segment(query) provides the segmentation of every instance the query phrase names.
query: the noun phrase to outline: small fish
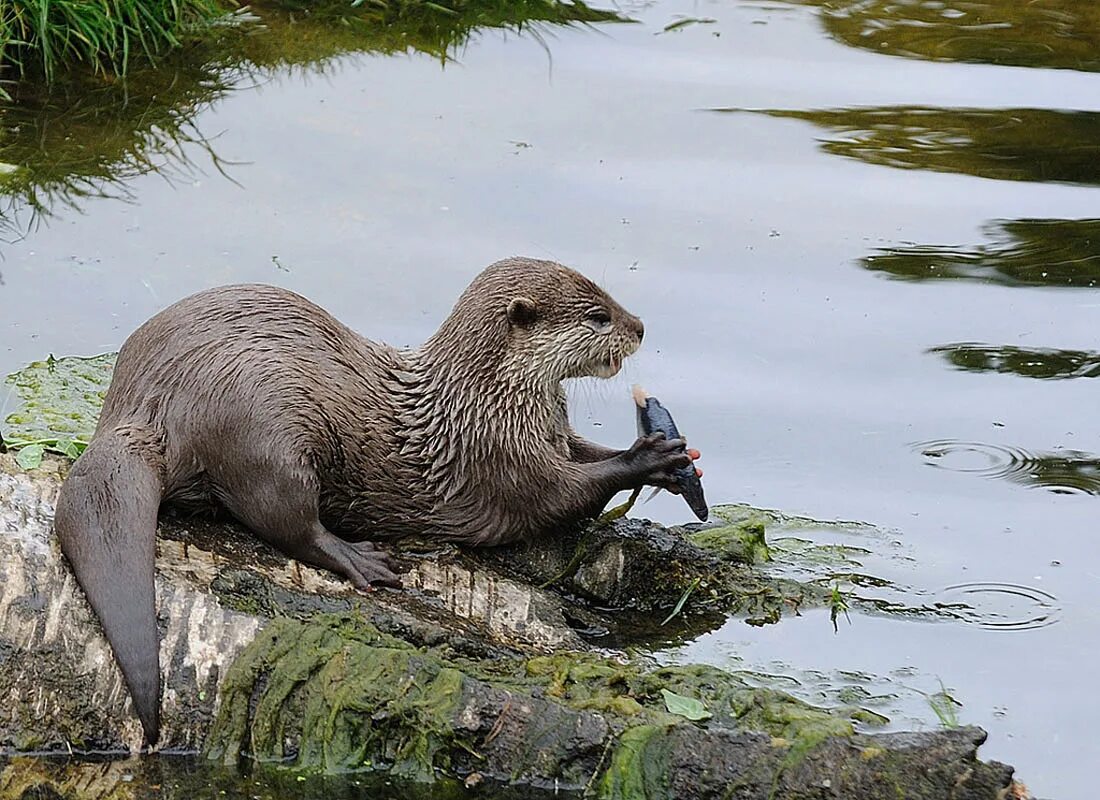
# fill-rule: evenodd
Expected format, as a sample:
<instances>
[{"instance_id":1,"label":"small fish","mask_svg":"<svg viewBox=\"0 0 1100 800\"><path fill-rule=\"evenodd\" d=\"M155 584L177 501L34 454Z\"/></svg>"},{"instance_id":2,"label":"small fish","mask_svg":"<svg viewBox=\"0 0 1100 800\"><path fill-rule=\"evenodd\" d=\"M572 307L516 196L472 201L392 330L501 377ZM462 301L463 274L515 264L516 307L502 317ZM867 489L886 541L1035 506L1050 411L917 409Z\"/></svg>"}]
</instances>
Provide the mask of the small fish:
<instances>
[{"instance_id":1,"label":"small fish","mask_svg":"<svg viewBox=\"0 0 1100 800\"><path fill-rule=\"evenodd\" d=\"M637 415L639 435L647 435L658 432L663 432L668 440L682 438L671 415L655 397L649 396L640 386L634 385L631 392L638 407ZM675 481L688 505L700 520L706 521L708 517L708 509L700 479L693 464L677 469L674 474Z\"/></svg>"}]
</instances>

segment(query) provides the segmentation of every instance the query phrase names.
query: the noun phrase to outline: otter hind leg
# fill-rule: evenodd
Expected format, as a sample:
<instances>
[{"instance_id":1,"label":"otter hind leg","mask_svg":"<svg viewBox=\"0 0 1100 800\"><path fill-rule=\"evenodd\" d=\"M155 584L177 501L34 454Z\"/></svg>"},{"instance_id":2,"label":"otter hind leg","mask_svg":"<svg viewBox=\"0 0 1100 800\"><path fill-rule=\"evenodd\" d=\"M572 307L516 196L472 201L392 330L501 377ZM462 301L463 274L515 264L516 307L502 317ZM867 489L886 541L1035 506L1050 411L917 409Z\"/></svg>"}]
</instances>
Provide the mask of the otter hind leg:
<instances>
[{"instance_id":1,"label":"otter hind leg","mask_svg":"<svg viewBox=\"0 0 1100 800\"><path fill-rule=\"evenodd\" d=\"M345 577L357 588L366 591L375 583L397 588L402 585L387 554L377 549L369 541L352 543L335 536L320 522L318 508L318 491L312 480L266 468L247 471L250 477L227 492L224 500L231 513L261 539L290 557Z\"/></svg>"},{"instance_id":2,"label":"otter hind leg","mask_svg":"<svg viewBox=\"0 0 1100 800\"><path fill-rule=\"evenodd\" d=\"M329 532L319 520L312 525L306 537L307 545L294 557L344 576L357 588L368 592L374 583L400 589L403 583L393 570L393 565L387 554L379 550L369 541L353 543L342 539Z\"/></svg>"},{"instance_id":3,"label":"otter hind leg","mask_svg":"<svg viewBox=\"0 0 1100 800\"><path fill-rule=\"evenodd\" d=\"M134 708L149 744L155 744L159 736L159 647L155 605L154 565L157 516L163 490L159 474L152 464L157 456L153 440L133 430L111 432L94 440L76 462L60 491L56 507L55 528L62 550L103 627L130 692Z\"/></svg>"}]
</instances>

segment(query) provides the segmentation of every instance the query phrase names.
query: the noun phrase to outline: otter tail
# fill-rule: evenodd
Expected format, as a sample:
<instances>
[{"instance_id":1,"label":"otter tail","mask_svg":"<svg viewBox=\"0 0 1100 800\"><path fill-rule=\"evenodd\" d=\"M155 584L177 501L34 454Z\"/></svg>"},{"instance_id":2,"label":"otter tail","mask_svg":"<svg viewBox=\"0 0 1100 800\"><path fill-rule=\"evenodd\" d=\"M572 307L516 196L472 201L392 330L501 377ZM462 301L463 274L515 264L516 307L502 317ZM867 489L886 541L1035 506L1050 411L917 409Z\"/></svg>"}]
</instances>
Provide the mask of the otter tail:
<instances>
[{"instance_id":1,"label":"otter tail","mask_svg":"<svg viewBox=\"0 0 1100 800\"><path fill-rule=\"evenodd\" d=\"M56 507L55 526L62 550L104 629L127 684L147 742L154 745L159 737L159 648L155 606L154 568L157 515L162 495L161 477L152 462L158 453L147 446L150 442L134 429L120 429L96 437L74 465L61 490Z\"/></svg>"}]
</instances>

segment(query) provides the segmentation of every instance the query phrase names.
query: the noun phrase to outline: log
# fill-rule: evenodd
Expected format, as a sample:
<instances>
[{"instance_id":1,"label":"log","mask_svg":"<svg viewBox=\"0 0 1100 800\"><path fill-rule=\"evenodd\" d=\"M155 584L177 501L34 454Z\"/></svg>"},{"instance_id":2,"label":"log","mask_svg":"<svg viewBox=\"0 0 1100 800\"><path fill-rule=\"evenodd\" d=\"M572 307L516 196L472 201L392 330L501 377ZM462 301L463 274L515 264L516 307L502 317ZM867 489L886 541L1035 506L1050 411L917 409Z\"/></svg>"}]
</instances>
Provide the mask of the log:
<instances>
[{"instance_id":1,"label":"log","mask_svg":"<svg viewBox=\"0 0 1100 800\"><path fill-rule=\"evenodd\" d=\"M985 732L969 727L914 734L860 733L860 709L821 710L775 690L755 688L713 666L658 667L596 649L578 631L614 627L619 616L664 614L689 585L730 580L731 563L654 524L628 520L555 537L554 541L480 554L434 543L408 543L399 557L407 589L359 594L338 578L286 559L229 522L163 517L157 547L157 604L164 692L161 756L138 756L142 735L111 653L51 534L54 504L68 461L47 457L38 470L22 471L10 453L0 458L0 796L107 798L125 784L160 787L162 797L192 797L197 784L264 796L350 797L380 779L434 787L491 784L517 789L516 797L535 797L539 791L604 798L954 798L974 800L1027 796L1008 766L976 758ZM792 583L773 589L778 603L799 589ZM85 757L105 753L122 758L103 764ZM752 573L741 563L735 573L747 579ZM716 605L697 617L712 619Z\"/></svg>"}]
</instances>

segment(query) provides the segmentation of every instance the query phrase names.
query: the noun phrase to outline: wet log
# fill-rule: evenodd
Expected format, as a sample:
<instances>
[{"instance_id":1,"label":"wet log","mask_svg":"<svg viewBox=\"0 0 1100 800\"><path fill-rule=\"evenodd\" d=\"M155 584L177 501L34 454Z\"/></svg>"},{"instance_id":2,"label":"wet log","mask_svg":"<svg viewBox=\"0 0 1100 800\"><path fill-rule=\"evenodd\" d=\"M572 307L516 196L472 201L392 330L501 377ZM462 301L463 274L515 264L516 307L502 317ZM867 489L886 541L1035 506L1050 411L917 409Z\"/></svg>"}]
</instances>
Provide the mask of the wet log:
<instances>
[{"instance_id":1,"label":"wet log","mask_svg":"<svg viewBox=\"0 0 1100 800\"><path fill-rule=\"evenodd\" d=\"M542 556L528 547L486 555L413 542L401 555L407 589L359 595L336 577L287 560L228 522L163 518L158 542L157 604L162 643L163 717L161 751L196 754L184 770L162 755L105 764L45 758L49 755L137 754L141 733L112 655L50 532L53 507L67 462L49 458L34 472L21 471L9 453L0 458L0 796L110 797L123 784L160 786L160 797L192 797L197 773L207 787L244 779L236 768L248 763L248 795L277 796L290 774L298 797L356 797L353 787L381 776L427 786L519 785L525 798L542 791L610 798L1000 798L1021 790L1008 766L976 758L985 733L970 727L916 734L858 734L859 709L825 711L773 690L754 688L715 668L695 665L660 668L595 651L577 630L614 624L615 613L584 603L585 596L643 612L666 609L690 582L728 578L728 565L659 527L629 521L546 543ZM654 570L666 570L658 602L653 599ZM569 593L535 585L537 576Z\"/></svg>"}]
</instances>

